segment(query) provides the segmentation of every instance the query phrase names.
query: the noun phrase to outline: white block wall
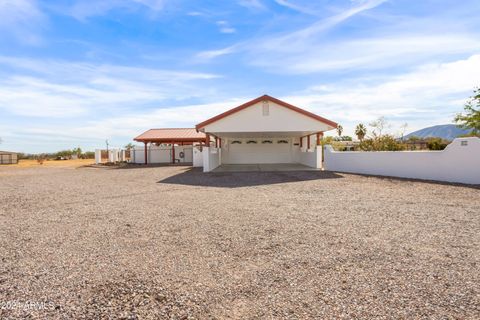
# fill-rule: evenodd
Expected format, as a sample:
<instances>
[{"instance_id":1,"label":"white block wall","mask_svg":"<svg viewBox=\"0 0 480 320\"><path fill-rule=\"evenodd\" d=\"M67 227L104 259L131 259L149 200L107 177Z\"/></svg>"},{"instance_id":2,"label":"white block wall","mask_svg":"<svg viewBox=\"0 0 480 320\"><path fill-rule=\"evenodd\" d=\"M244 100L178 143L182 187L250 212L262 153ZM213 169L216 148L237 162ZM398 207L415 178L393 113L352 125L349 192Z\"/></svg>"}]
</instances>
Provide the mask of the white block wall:
<instances>
[{"instance_id":1,"label":"white block wall","mask_svg":"<svg viewBox=\"0 0 480 320\"><path fill-rule=\"evenodd\" d=\"M321 168L322 166L322 149L320 145L318 148L311 149L305 152L301 151L298 152L298 162L303 165L315 168Z\"/></svg>"},{"instance_id":2,"label":"white block wall","mask_svg":"<svg viewBox=\"0 0 480 320\"><path fill-rule=\"evenodd\" d=\"M472 138L456 138L444 151L403 151L381 152L337 152L330 146L325 146L325 159L324 166L326 170L344 172L389 176L408 178L454 182L470 184L480 184L480 138L470 137Z\"/></svg>"},{"instance_id":3,"label":"white block wall","mask_svg":"<svg viewBox=\"0 0 480 320\"><path fill-rule=\"evenodd\" d=\"M203 150L203 172L209 172L218 167L221 163L221 150L220 148L210 147L204 147Z\"/></svg>"}]
</instances>

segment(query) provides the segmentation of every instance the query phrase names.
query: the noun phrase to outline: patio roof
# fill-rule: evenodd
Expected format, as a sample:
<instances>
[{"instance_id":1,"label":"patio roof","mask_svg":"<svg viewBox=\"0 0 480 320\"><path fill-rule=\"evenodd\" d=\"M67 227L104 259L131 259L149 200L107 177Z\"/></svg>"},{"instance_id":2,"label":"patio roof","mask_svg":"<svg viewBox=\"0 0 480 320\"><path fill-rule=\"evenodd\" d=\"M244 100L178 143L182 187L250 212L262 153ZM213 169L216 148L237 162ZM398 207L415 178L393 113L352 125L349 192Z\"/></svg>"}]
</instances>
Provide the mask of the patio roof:
<instances>
[{"instance_id":1,"label":"patio roof","mask_svg":"<svg viewBox=\"0 0 480 320\"><path fill-rule=\"evenodd\" d=\"M206 138L205 133L201 132L197 132L195 128L162 128L158 129L151 129L134 138L135 141L147 143L148 142L166 143L187 142L205 142Z\"/></svg>"}]
</instances>

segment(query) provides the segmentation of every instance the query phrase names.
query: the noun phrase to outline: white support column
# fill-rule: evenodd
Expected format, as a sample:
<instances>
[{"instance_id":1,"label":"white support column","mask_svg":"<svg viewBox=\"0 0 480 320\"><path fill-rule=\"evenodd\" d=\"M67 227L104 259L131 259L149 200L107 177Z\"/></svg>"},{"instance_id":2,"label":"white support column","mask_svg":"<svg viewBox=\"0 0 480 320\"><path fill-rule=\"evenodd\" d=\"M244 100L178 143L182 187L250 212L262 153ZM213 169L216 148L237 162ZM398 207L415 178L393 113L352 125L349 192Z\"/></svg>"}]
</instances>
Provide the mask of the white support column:
<instances>
[{"instance_id":1,"label":"white support column","mask_svg":"<svg viewBox=\"0 0 480 320\"><path fill-rule=\"evenodd\" d=\"M100 149L95 149L95 162L96 164L100 164L101 162L101 154L102 150Z\"/></svg>"}]
</instances>

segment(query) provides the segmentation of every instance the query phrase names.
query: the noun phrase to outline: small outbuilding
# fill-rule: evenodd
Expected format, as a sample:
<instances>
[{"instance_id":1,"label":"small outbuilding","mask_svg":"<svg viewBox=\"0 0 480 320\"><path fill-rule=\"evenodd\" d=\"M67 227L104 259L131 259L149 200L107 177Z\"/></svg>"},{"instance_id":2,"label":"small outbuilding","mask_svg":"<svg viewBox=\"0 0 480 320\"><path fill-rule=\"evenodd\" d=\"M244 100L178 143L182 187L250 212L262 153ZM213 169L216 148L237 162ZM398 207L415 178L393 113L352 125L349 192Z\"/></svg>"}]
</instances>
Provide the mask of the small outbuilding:
<instances>
[{"instance_id":1,"label":"small outbuilding","mask_svg":"<svg viewBox=\"0 0 480 320\"><path fill-rule=\"evenodd\" d=\"M18 162L18 154L14 152L2 151L0 151L0 164L17 164Z\"/></svg>"}]
</instances>

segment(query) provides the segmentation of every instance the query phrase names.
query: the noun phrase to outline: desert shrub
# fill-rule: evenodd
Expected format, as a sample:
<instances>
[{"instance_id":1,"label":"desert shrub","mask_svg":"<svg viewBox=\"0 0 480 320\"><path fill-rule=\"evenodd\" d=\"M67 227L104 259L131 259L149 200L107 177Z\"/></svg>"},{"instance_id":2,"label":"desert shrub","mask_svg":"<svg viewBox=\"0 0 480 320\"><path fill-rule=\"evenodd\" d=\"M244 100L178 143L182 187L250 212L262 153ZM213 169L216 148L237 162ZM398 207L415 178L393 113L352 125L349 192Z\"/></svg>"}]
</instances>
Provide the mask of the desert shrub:
<instances>
[{"instance_id":1,"label":"desert shrub","mask_svg":"<svg viewBox=\"0 0 480 320\"><path fill-rule=\"evenodd\" d=\"M426 139L427 143L427 148L430 150L444 150L449 143L449 142L440 138L428 138Z\"/></svg>"},{"instance_id":2,"label":"desert shrub","mask_svg":"<svg viewBox=\"0 0 480 320\"><path fill-rule=\"evenodd\" d=\"M95 157L95 152L86 151L88 152L84 152L82 155L82 158L85 159L94 159Z\"/></svg>"},{"instance_id":3,"label":"desert shrub","mask_svg":"<svg viewBox=\"0 0 480 320\"><path fill-rule=\"evenodd\" d=\"M405 146L398 142L393 136L389 135L383 135L381 136L374 136L370 138L364 140L359 144L359 148L364 151L400 151L405 149Z\"/></svg>"}]
</instances>

